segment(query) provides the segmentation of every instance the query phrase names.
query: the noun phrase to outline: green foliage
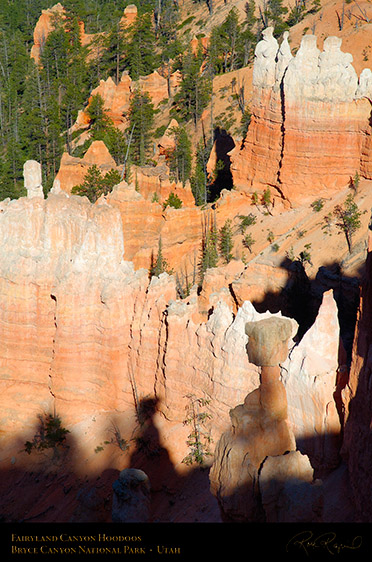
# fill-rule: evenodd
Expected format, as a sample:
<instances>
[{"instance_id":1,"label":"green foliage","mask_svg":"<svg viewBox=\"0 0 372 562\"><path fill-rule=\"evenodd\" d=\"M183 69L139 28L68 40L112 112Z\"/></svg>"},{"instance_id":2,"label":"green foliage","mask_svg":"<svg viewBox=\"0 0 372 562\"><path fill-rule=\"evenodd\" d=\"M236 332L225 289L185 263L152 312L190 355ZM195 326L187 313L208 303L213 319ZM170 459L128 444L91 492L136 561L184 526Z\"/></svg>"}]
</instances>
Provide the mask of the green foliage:
<instances>
[{"instance_id":1,"label":"green foliage","mask_svg":"<svg viewBox=\"0 0 372 562\"><path fill-rule=\"evenodd\" d=\"M129 449L129 441L122 437L121 432L118 426L113 422L112 422L111 426L110 431L113 435L109 440L105 440L103 444L99 445L95 448L95 454L104 450L104 446L111 445L117 446L122 452L126 453Z\"/></svg>"},{"instance_id":2,"label":"green foliage","mask_svg":"<svg viewBox=\"0 0 372 562\"><path fill-rule=\"evenodd\" d=\"M155 44L155 37L151 14L148 12L138 16L130 28L128 35L128 41L125 47L126 55L125 62L125 66L129 71L130 76L134 80L138 80L140 76L145 76L152 73L158 66L159 61L156 53Z\"/></svg>"},{"instance_id":3,"label":"green foliage","mask_svg":"<svg viewBox=\"0 0 372 562\"><path fill-rule=\"evenodd\" d=\"M251 113L249 108L247 107L246 106L242 113L240 130L241 134L244 139L248 131L249 126L251 119Z\"/></svg>"},{"instance_id":4,"label":"green foliage","mask_svg":"<svg viewBox=\"0 0 372 562\"><path fill-rule=\"evenodd\" d=\"M233 257L232 253L233 245L233 238L232 223L231 219L227 219L225 223L221 228L219 232L219 251L221 255L225 262L225 263L229 263Z\"/></svg>"},{"instance_id":5,"label":"green foliage","mask_svg":"<svg viewBox=\"0 0 372 562\"><path fill-rule=\"evenodd\" d=\"M278 37L288 28L288 24L284 19L284 15L288 13L288 8L283 5L283 0L268 0L264 11L265 25L266 26L270 25L274 27L274 36Z\"/></svg>"},{"instance_id":6,"label":"green foliage","mask_svg":"<svg viewBox=\"0 0 372 562\"><path fill-rule=\"evenodd\" d=\"M244 236L243 241L243 246L249 250L251 252L252 252L252 248L255 242L255 240L252 235L251 233L248 233Z\"/></svg>"},{"instance_id":7,"label":"green foliage","mask_svg":"<svg viewBox=\"0 0 372 562\"><path fill-rule=\"evenodd\" d=\"M274 253L275 251L275 253L279 251L279 245L277 243L273 243L275 244L272 244L271 248Z\"/></svg>"},{"instance_id":8,"label":"green foliage","mask_svg":"<svg viewBox=\"0 0 372 562\"><path fill-rule=\"evenodd\" d=\"M169 152L168 157L168 163L171 174L177 181L182 182L183 186L190 177L191 173L191 162L192 158L191 149L191 142L184 127L176 127L171 131L174 135L175 139L175 149Z\"/></svg>"},{"instance_id":9,"label":"green foliage","mask_svg":"<svg viewBox=\"0 0 372 562\"><path fill-rule=\"evenodd\" d=\"M240 224L238 228L242 235L243 234L244 234L247 228L248 227L253 225L256 224L257 219L255 215L252 213L247 214L249 215L239 215Z\"/></svg>"},{"instance_id":10,"label":"green foliage","mask_svg":"<svg viewBox=\"0 0 372 562\"><path fill-rule=\"evenodd\" d=\"M209 404L210 400L203 398L198 398L193 394L191 393L186 396L188 402L185 408L187 413L186 418L183 423L191 426L192 430L188 437L187 444L190 449L189 453L182 461L185 465L199 464L200 466L204 465L206 461L206 457L211 455L209 448L211 441L210 432L206 430L205 426L207 421L212 417L205 409Z\"/></svg>"},{"instance_id":11,"label":"green foliage","mask_svg":"<svg viewBox=\"0 0 372 562\"><path fill-rule=\"evenodd\" d=\"M39 428L32 441L26 441L24 448L24 451L30 455L33 450L40 451L38 452L48 449L55 449L58 447L65 446L65 441L69 430L63 427L59 416L50 414L43 415L38 415L40 424Z\"/></svg>"},{"instance_id":12,"label":"green foliage","mask_svg":"<svg viewBox=\"0 0 372 562\"><path fill-rule=\"evenodd\" d=\"M196 128L198 120L209 101L211 96L211 88L212 84L210 76L200 71L203 61L203 52L200 45L195 56L190 47L183 55L181 65L182 80L179 88L174 98L174 107L173 112L178 120L182 120L187 121L192 120Z\"/></svg>"},{"instance_id":13,"label":"green foliage","mask_svg":"<svg viewBox=\"0 0 372 562\"><path fill-rule=\"evenodd\" d=\"M224 21L219 25L213 27L211 32L210 43L208 51L208 61L212 74L219 74L231 71L246 66L252 58L258 35L256 27L257 21L255 14L255 2L253 0L245 4L245 20L239 22L239 14L237 8L233 7L229 12Z\"/></svg>"},{"instance_id":14,"label":"green foliage","mask_svg":"<svg viewBox=\"0 0 372 562\"><path fill-rule=\"evenodd\" d=\"M268 232L267 239L270 244L272 244L273 243L275 238L274 234L271 230Z\"/></svg>"},{"instance_id":15,"label":"green foliage","mask_svg":"<svg viewBox=\"0 0 372 562\"><path fill-rule=\"evenodd\" d=\"M148 156L152 135L152 130L154 119L154 107L149 95L147 92L143 93L139 90L136 90L131 100L129 112L129 131L133 130L132 143L130 147L131 158L134 163L140 166L144 165Z\"/></svg>"},{"instance_id":16,"label":"green foliage","mask_svg":"<svg viewBox=\"0 0 372 562\"><path fill-rule=\"evenodd\" d=\"M305 244L304 250L301 251L299 256L299 260L303 265L307 263L311 265L312 265L311 258L310 250L311 248L311 244L309 243L310 244Z\"/></svg>"},{"instance_id":17,"label":"green foliage","mask_svg":"<svg viewBox=\"0 0 372 562\"><path fill-rule=\"evenodd\" d=\"M347 197L343 205L336 205L334 209L334 215L336 219L336 227L344 233L348 244L349 252L351 252L352 248L352 238L356 231L360 228L361 224L360 218L362 214L354 200L353 194L350 193Z\"/></svg>"},{"instance_id":18,"label":"green foliage","mask_svg":"<svg viewBox=\"0 0 372 562\"><path fill-rule=\"evenodd\" d=\"M169 206L179 210L182 206L182 200L180 199L178 195L173 192L171 192L168 197L167 200L164 201L163 205L163 209L164 209Z\"/></svg>"},{"instance_id":19,"label":"green foliage","mask_svg":"<svg viewBox=\"0 0 372 562\"><path fill-rule=\"evenodd\" d=\"M251 199L252 205L258 206L259 202L259 199L258 194L259 193L255 192L251 195Z\"/></svg>"},{"instance_id":20,"label":"green foliage","mask_svg":"<svg viewBox=\"0 0 372 562\"><path fill-rule=\"evenodd\" d=\"M202 285L205 272L210 268L216 267L218 263L218 233L215 215L212 215L208 213L203 220L202 231L202 238L201 259L199 268L200 280L200 285Z\"/></svg>"},{"instance_id":21,"label":"green foliage","mask_svg":"<svg viewBox=\"0 0 372 562\"><path fill-rule=\"evenodd\" d=\"M268 213L271 214L272 199L271 195L271 191L269 187L267 187L267 188L263 193L261 201L265 208Z\"/></svg>"},{"instance_id":22,"label":"green foliage","mask_svg":"<svg viewBox=\"0 0 372 562\"><path fill-rule=\"evenodd\" d=\"M152 256L149 273L151 279L154 276L159 277L163 273L172 274L172 270L170 270L167 260L164 258L163 254L162 243L162 239L160 235L158 243L158 250L156 258Z\"/></svg>"},{"instance_id":23,"label":"green foliage","mask_svg":"<svg viewBox=\"0 0 372 562\"><path fill-rule=\"evenodd\" d=\"M295 262L295 261L300 263L303 265L309 264L312 265L311 258L310 250L311 248L311 244L310 243L306 244L305 244L304 248L297 257L295 254L292 245L290 248L286 253L286 256L290 261Z\"/></svg>"},{"instance_id":24,"label":"green foliage","mask_svg":"<svg viewBox=\"0 0 372 562\"><path fill-rule=\"evenodd\" d=\"M323 198L319 198L311 203L311 206L314 212L320 212L324 206L324 205L325 202Z\"/></svg>"},{"instance_id":25,"label":"green foliage","mask_svg":"<svg viewBox=\"0 0 372 562\"><path fill-rule=\"evenodd\" d=\"M357 192L359 187L360 181L360 176L358 171L357 170L352 178L350 178L349 187L355 192Z\"/></svg>"},{"instance_id":26,"label":"green foliage","mask_svg":"<svg viewBox=\"0 0 372 562\"><path fill-rule=\"evenodd\" d=\"M92 97L88 107L87 106L86 112L90 119L90 127L92 135L92 140L103 140L105 134L107 130L112 124L110 119L107 114L107 112L104 108L104 101L100 94L96 94L92 96Z\"/></svg>"},{"instance_id":27,"label":"green foliage","mask_svg":"<svg viewBox=\"0 0 372 562\"><path fill-rule=\"evenodd\" d=\"M93 203L102 195L107 195L112 189L116 185L121 181L120 173L114 169L110 170L103 176L100 170L96 164L95 164L89 168L85 176L82 184L74 186L71 190L72 194L76 194L82 196L86 196Z\"/></svg>"}]
</instances>

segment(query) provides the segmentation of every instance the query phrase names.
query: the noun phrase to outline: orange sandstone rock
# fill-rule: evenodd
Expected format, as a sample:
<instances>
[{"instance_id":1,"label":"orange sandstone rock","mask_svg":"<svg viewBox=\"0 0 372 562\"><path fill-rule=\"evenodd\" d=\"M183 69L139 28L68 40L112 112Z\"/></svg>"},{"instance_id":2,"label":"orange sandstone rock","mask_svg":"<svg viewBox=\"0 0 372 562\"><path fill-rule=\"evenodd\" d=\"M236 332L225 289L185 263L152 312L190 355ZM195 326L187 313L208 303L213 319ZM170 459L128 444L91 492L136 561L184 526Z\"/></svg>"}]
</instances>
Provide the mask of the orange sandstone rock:
<instances>
[{"instance_id":1,"label":"orange sandstone rock","mask_svg":"<svg viewBox=\"0 0 372 562\"><path fill-rule=\"evenodd\" d=\"M34 30L33 37L34 43L31 49L31 56L37 64L39 62L41 49L46 40L48 35L53 29L53 19L56 15L63 16L64 12L64 9L61 3L57 3L51 8L42 11L42 13L36 25Z\"/></svg>"}]
</instances>

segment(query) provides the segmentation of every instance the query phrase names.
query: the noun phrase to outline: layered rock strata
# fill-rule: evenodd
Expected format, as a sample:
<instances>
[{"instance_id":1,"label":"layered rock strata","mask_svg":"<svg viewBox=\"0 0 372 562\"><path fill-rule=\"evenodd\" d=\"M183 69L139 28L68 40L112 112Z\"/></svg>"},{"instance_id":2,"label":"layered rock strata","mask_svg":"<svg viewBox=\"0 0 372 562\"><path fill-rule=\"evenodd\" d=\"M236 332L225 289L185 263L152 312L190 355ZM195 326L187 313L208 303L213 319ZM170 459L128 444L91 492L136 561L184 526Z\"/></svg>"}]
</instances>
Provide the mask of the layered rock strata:
<instances>
[{"instance_id":1,"label":"layered rock strata","mask_svg":"<svg viewBox=\"0 0 372 562\"><path fill-rule=\"evenodd\" d=\"M196 293L192 293L187 301L178 301L174 277L164 274L149 281L147 269L134 270L132 263L125 260L122 220L119 210L103 200L93 206L85 197L69 196L59 188L57 182L47 198L31 197L1 202L0 229L2 256L0 264L1 335L0 354L2 427L7 445L11 446L17 433L32 437L38 414L56 411L85 451L94 447L91 440L79 440L87 431L98 440L106 430L108 416L119 413L122 419L145 397L157 395L159 402L159 423L176 429L183 437L170 444L176 462L180 462L187 452L185 429L183 423L190 390L198 396L208 395L212 400L212 409L218 413L212 433L214 439L226 427L229 408L257 385L257 369L249 364L245 351L246 337L240 331L245 322L254 314L253 307L243 306L235 318L229 306L217 303L207 322L200 318Z\"/></svg>"},{"instance_id":2,"label":"layered rock strata","mask_svg":"<svg viewBox=\"0 0 372 562\"><path fill-rule=\"evenodd\" d=\"M347 185L356 172L370 179L370 147L371 129L369 120L371 111L369 92L370 88L370 74L367 70L363 71L359 79L352 65L352 55L341 52L341 38L329 37L324 41L323 52L318 49L316 36L304 35L296 55L292 55L286 33L280 46L272 35L272 28L267 28L256 48L253 78L252 118L247 135L242 144L230 153L232 164L231 168L235 185L243 189L263 191L268 186L275 187L283 197L293 203L324 193L330 194Z\"/></svg>"}]
</instances>

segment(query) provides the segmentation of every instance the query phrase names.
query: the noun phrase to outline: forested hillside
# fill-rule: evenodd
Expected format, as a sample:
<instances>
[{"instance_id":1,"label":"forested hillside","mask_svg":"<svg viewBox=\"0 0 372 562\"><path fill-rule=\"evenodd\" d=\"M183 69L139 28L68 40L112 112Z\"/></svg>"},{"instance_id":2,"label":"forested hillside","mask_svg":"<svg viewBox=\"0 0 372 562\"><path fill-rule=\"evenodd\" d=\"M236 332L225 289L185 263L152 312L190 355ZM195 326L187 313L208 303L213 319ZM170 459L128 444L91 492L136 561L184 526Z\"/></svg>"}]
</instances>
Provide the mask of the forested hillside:
<instances>
[{"instance_id":1,"label":"forested hillside","mask_svg":"<svg viewBox=\"0 0 372 562\"><path fill-rule=\"evenodd\" d=\"M185 127L196 126L203 110L210 101L212 80L215 76L246 66L252 62L254 49L262 29L269 24L273 25L277 36L311 10L317 10L317 2L299 1L291 11L283 5L282 0L268 0L256 6L254 1L227 4L169 0L64 0L64 15L56 14L53 24L54 29L46 38L41 50L39 64L30 56L33 40L33 31L42 11L55 5L55 0L3 0L0 4L0 197L16 198L23 194L23 164L28 159L35 159L42 163L44 189L48 191L58 170L63 151L72 152L70 129L76 119L79 110L86 106L91 92L101 80L111 76L117 83L126 69L133 81L156 70L166 77L178 69L181 74L181 83L176 95L169 102L169 113L182 125L178 134L178 149L169 165L179 180L191 180L196 203L205 202L208 181L206 163L212 144L213 127L221 123L211 123L211 128L192 150ZM139 91L132 101L129 128L121 132L106 120L99 97L89 110L93 125L92 139L103 139L119 165L123 162L132 129L134 133L130 148L130 160L142 166L149 160L149 147L154 138L165 131L157 129L156 117L160 110L154 110L150 99ZM240 110L240 122L235 124L243 136L249 122L249 109L236 92L235 97ZM137 4L138 16L133 24L125 27L121 23L124 8L130 4ZM197 48L191 46L191 38L204 38L207 22L209 27L207 46L200 41ZM206 18L196 21L195 13L204 13ZM217 18L220 9L225 15ZM225 126L231 125L227 116Z\"/></svg>"}]
</instances>

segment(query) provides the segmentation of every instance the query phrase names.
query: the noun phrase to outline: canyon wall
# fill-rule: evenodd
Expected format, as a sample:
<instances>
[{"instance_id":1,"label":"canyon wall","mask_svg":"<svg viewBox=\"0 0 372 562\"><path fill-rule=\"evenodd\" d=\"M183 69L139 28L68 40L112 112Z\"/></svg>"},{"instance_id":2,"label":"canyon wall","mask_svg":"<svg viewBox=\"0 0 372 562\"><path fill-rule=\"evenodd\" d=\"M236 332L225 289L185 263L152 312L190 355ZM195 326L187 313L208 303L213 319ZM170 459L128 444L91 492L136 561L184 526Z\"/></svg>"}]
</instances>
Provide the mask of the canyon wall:
<instances>
[{"instance_id":1,"label":"canyon wall","mask_svg":"<svg viewBox=\"0 0 372 562\"><path fill-rule=\"evenodd\" d=\"M257 384L257 370L249 365L245 351L245 336L241 332L244 321L254 313L253 307L243 306L236 317L225 303L216 304L207 322L200 315L195 291L184 301L178 301L175 278L166 274L149 279L147 269L134 270L133 264L125 259L126 250L120 211L103 200L94 205L85 198L70 196L55 186L46 199L32 196L1 203L0 232L3 255L1 262L1 404L3 437L10 447L16 434L31 432L38 414L55 409L69 428L74 427L78 438L89 426L93 434L100 435L98 418L105 426L109 412L121 413L125 417L129 409L134 414L134 404L147 396L158 396L160 418L179 428L182 435L188 430L183 427L188 393L211 397L211 410L216 411L212 433L214 438L226 426L229 408ZM183 438L175 462L179 462L188 450Z\"/></svg>"},{"instance_id":2,"label":"canyon wall","mask_svg":"<svg viewBox=\"0 0 372 562\"><path fill-rule=\"evenodd\" d=\"M278 193L293 204L323 195L331 195L347 185L356 172L370 179L371 143L370 113L371 70L365 69L359 79L352 65L352 55L341 52L341 38L329 37L325 39L322 52L317 48L317 38L313 35L305 35L295 56L291 54L287 31L280 46L272 34L272 28L267 28L256 48L253 76L252 118L245 140L230 153L232 163L231 169L235 186L252 192L265 190L268 186L275 187Z\"/></svg>"},{"instance_id":3,"label":"canyon wall","mask_svg":"<svg viewBox=\"0 0 372 562\"><path fill-rule=\"evenodd\" d=\"M370 453L371 447L371 404L370 395L372 366L371 361L371 343L372 292L371 288L372 272L372 245L370 232L369 239L369 245L365 271L361 289L361 297L354 339L352 359L349 379L343 391L343 399L345 406L345 432L342 453L348 464L352 492L355 499L359 521L371 521L372 516L371 505L371 457Z\"/></svg>"}]
</instances>

